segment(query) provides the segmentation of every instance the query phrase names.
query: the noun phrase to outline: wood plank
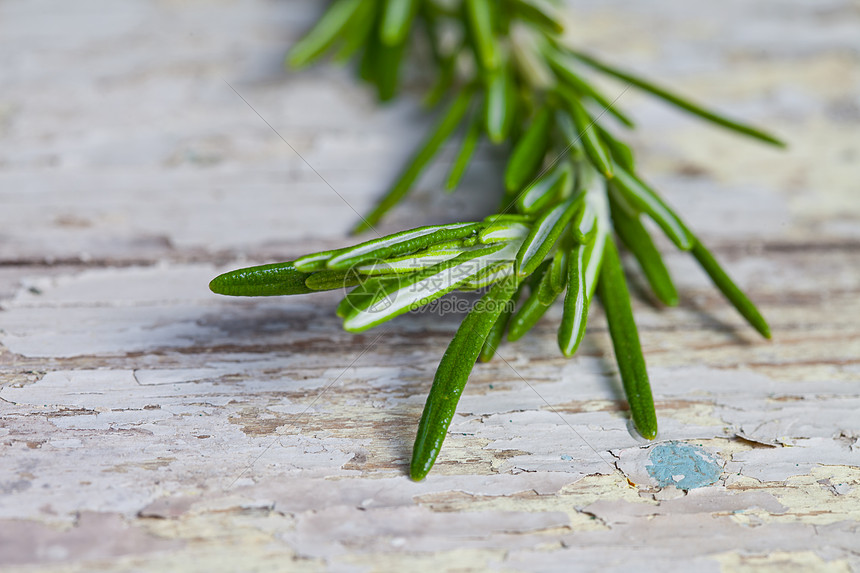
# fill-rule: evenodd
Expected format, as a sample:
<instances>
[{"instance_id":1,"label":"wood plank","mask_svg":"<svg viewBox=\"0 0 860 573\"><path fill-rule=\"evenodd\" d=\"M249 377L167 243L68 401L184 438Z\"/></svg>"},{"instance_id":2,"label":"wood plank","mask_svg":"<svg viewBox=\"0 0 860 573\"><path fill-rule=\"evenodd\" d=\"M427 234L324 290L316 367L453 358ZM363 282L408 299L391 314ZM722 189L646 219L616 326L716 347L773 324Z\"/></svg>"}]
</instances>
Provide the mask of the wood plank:
<instances>
[{"instance_id":1,"label":"wood plank","mask_svg":"<svg viewBox=\"0 0 860 573\"><path fill-rule=\"evenodd\" d=\"M571 38L614 61L627 64L744 119L771 126L792 145L783 154L716 132L631 92L621 98L642 129L631 134L644 174L685 217L769 319L775 339L764 342L736 315L690 258L660 240L682 297L679 308L661 308L652 301L632 260L625 260L661 425L658 441L648 445L631 434L602 311L595 309L578 356L563 360L554 340L561 309L554 307L527 338L500 348L501 359L475 368L439 461L427 481L414 484L405 475L415 428L436 366L463 313L413 313L362 335L344 333L334 312L339 292L271 299L230 299L210 294L205 284L219 271L343 245L346 230L390 181L431 120L418 106L414 77L402 103L379 107L347 71L327 67L285 76L280 64L283 51L321 10L317 2L91 2L0 3L0 261L0 566L5 571L49 571L506 569L530 571L621 570L857 570L860 501L860 203L857 199L860 16L851 0L812 4L798 0L711 3L587 1L570 8ZM501 170L493 150L482 149L461 193L440 194L445 162L427 172L415 194L379 230L480 217L494 206Z\"/></svg>"}]
</instances>

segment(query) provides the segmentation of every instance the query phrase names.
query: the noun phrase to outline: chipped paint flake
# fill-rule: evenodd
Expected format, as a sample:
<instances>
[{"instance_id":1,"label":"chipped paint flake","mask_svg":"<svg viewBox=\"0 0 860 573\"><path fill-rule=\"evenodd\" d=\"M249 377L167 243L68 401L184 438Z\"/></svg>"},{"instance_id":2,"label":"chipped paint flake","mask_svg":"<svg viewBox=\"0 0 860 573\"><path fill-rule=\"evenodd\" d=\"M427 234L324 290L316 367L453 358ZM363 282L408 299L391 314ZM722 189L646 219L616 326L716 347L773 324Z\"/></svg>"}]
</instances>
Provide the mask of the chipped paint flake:
<instances>
[{"instance_id":1,"label":"chipped paint flake","mask_svg":"<svg viewBox=\"0 0 860 573\"><path fill-rule=\"evenodd\" d=\"M681 442L672 441L664 444L659 444L650 449L649 464L645 466L649 474L662 488L671 485L682 490L690 490L711 485L717 482L722 472L722 464L718 457L700 447L691 445Z\"/></svg>"}]
</instances>

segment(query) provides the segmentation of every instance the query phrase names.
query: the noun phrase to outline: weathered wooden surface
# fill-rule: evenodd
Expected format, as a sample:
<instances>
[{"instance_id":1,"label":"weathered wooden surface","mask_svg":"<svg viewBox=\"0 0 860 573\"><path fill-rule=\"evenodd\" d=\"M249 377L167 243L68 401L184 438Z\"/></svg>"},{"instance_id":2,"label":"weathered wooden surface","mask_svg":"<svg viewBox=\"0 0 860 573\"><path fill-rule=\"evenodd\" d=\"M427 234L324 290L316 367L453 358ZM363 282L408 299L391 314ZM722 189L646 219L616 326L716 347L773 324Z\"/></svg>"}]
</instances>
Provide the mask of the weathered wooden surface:
<instances>
[{"instance_id":1,"label":"weathered wooden surface","mask_svg":"<svg viewBox=\"0 0 860 573\"><path fill-rule=\"evenodd\" d=\"M860 222L860 6L849 0L692 3L675 0L577 2L570 22L572 39L786 136L792 147L784 154L719 133L632 92L622 97L643 128L633 136L645 171L701 234L771 321L775 340L762 342L721 299L688 257L666 250L683 298L679 309L658 309L640 297L635 304L661 423L660 440L648 446L630 436L602 314L595 311L583 349L573 361L560 358L555 346L556 309L528 338L500 350L505 359L476 368L439 462L427 481L413 484L403 474L426 389L460 316L409 315L361 336L343 333L333 312L336 294L266 300L230 300L207 293L206 283L216 272L246 263L277 260L340 243L357 210L365 210L398 168L428 121L411 98L382 109L344 71L327 68L287 77L280 69L281 54L320 9L314 2L20 2L0 2L0 460L0 568L11 571L395 569L620 570L860 570ZM441 169L430 171L418 193L386 223L385 229L482 215L494 202L481 194L499 186L494 156L487 152L470 172L465 192L447 198L437 191ZM344 202L230 89L228 82L344 197Z\"/></svg>"}]
</instances>

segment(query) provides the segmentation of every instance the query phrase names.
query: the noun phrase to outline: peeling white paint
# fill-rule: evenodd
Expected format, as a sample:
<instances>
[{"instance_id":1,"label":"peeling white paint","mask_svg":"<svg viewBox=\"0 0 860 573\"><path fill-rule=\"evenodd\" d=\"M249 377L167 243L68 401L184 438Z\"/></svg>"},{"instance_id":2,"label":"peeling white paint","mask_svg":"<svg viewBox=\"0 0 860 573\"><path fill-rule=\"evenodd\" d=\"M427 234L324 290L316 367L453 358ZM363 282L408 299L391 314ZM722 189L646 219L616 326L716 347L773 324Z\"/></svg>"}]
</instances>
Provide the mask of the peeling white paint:
<instances>
[{"instance_id":1,"label":"peeling white paint","mask_svg":"<svg viewBox=\"0 0 860 573\"><path fill-rule=\"evenodd\" d=\"M5 54L0 109L0 457L0 569L13 571L174 570L406 570L639 571L856 570L860 493L860 365L857 158L857 13L850 1L730 0L716 4L614 0L578 3L569 22L571 39L608 59L647 73L729 113L773 128L791 141L786 153L740 141L628 90L621 100L642 129L630 134L641 169L711 247L772 321L774 341L758 341L688 256L658 239L683 298L679 308L657 309L638 296L633 301L660 418L660 438L648 445L631 433L601 311L596 306L579 356L564 361L556 349L557 306L524 340L499 348L504 360L476 366L434 473L418 484L404 476L418 418L437 363L461 317L423 314L398 318L381 336L344 334L333 311L338 292L284 299L226 299L210 294L205 285L219 271L341 245L345 230L394 176L430 121L410 95L393 106L379 107L347 71L324 68L283 79L282 53L321 8L314 2L197 3L87 0L71 9L56 2L0 2L0 53ZM447 162L431 167L406 207L394 211L384 230L482 216L496 205L486 189L501 183L492 153L479 153L462 190L452 197L436 192ZM658 486L647 470L654 446L675 441L709 452L726 463L717 483L690 490ZM223 83L226 78L350 204L345 204ZM631 263L631 286L638 295L642 281Z\"/></svg>"}]
</instances>

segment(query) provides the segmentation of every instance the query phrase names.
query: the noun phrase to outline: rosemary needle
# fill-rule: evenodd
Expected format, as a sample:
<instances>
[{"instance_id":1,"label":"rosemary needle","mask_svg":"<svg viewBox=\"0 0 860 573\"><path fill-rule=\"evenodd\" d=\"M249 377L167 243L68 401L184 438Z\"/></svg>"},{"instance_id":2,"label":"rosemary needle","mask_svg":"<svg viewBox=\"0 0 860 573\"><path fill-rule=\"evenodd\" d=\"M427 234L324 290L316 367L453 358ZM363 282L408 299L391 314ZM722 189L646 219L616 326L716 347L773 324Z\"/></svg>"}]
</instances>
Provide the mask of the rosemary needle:
<instances>
[{"instance_id":1,"label":"rosemary needle","mask_svg":"<svg viewBox=\"0 0 860 573\"><path fill-rule=\"evenodd\" d=\"M504 303L511 299L517 287L517 281L512 277L508 277L493 287L466 317L445 352L436 373L417 431L409 473L414 480L421 480L426 476L437 458L460 397L476 360L491 329L504 309Z\"/></svg>"},{"instance_id":2,"label":"rosemary needle","mask_svg":"<svg viewBox=\"0 0 860 573\"><path fill-rule=\"evenodd\" d=\"M306 66L325 53L336 41L339 35L360 8L363 0L337 0L318 22L314 28L301 40L296 44L290 52L288 60L289 65L296 68Z\"/></svg>"},{"instance_id":3,"label":"rosemary needle","mask_svg":"<svg viewBox=\"0 0 860 573\"><path fill-rule=\"evenodd\" d=\"M451 168L445 187L447 192L452 192L458 187L459 183L466 171L482 134L483 123L481 115L476 112L471 119L466 132L463 138L459 152Z\"/></svg>"},{"instance_id":4,"label":"rosemary needle","mask_svg":"<svg viewBox=\"0 0 860 573\"><path fill-rule=\"evenodd\" d=\"M386 0L380 30L380 38L383 44L393 46L401 44L406 38L409 32L412 20L418 8L419 0Z\"/></svg>"},{"instance_id":5,"label":"rosemary needle","mask_svg":"<svg viewBox=\"0 0 860 573\"><path fill-rule=\"evenodd\" d=\"M654 439L657 434L657 420L647 370L630 304L629 294L618 254L614 243L611 239L607 241L601 273L598 283L598 292L605 311L615 354L626 396L628 400L633 421L640 434L647 439Z\"/></svg>"},{"instance_id":6,"label":"rosemary needle","mask_svg":"<svg viewBox=\"0 0 860 573\"><path fill-rule=\"evenodd\" d=\"M485 70L495 70L499 64L499 58L494 29L494 12L490 0L464 0L467 15L467 19L479 61Z\"/></svg>"},{"instance_id":7,"label":"rosemary needle","mask_svg":"<svg viewBox=\"0 0 860 573\"><path fill-rule=\"evenodd\" d=\"M638 213L630 213L616 201L611 201L613 226L620 239L636 258L652 289L659 300L670 307L678 304L678 294L675 286L659 252L649 234L640 220Z\"/></svg>"},{"instance_id":8,"label":"rosemary needle","mask_svg":"<svg viewBox=\"0 0 860 573\"><path fill-rule=\"evenodd\" d=\"M741 314L764 338L771 339L770 327L755 306L734 283L705 246L698 239L691 252L719 289Z\"/></svg>"},{"instance_id":9,"label":"rosemary needle","mask_svg":"<svg viewBox=\"0 0 860 573\"><path fill-rule=\"evenodd\" d=\"M311 293L315 290L306 286L306 281L312 274L296 270L293 262L287 262L239 269L222 274L213 279L209 284L210 290L217 294L233 296L273 296Z\"/></svg>"},{"instance_id":10,"label":"rosemary needle","mask_svg":"<svg viewBox=\"0 0 860 573\"><path fill-rule=\"evenodd\" d=\"M609 151L602 139L597 135L596 123L588 114L579 99L569 90L559 87L559 92L563 97L581 139L587 155L597 169L607 178L613 178L614 170Z\"/></svg>"},{"instance_id":11,"label":"rosemary needle","mask_svg":"<svg viewBox=\"0 0 860 573\"><path fill-rule=\"evenodd\" d=\"M507 191L512 192L520 189L524 185L531 180L544 158L548 141L548 137L552 115L550 108L543 108L537 114L524 134L517 142L511 154L505 173L505 184Z\"/></svg>"}]
</instances>

